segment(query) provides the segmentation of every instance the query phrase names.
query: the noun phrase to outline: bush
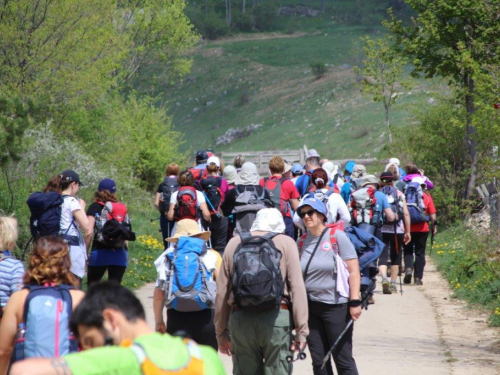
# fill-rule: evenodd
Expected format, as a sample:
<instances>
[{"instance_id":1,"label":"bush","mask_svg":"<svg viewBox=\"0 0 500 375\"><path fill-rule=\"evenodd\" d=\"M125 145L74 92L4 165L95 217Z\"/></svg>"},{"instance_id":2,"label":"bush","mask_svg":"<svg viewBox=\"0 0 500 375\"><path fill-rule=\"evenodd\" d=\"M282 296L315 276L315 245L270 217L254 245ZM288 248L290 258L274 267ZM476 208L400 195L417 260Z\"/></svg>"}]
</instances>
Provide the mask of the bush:
<instances>
[{"instance_id":1,"label":"bush","mask_svg":"<svg viewBox=\"0 0 500 375\"><path fill-rule=\"evenodd\" d=\"M210 12L205 18L203 22L203 29L199 32L206 38L211 40L215 40L223 36L227 35L229 31L227 27L226 22L221 16L214 12Z\"/></svg>"},{"instance_id":2,"label":"bush","mask_svg":"<svg viewBox=\"0 0 500 375\"><path fill-rule=\"evenodd\" d=\"M259 3L253 11L255 28L261 31L269 31L279 29L279 25L278 6L272 1L268 1Z\"/></svg>"},{"instance_id":3,"label":"bush","mask_svg":"<svg viewBox=\"0 0 500 375\"><path fill-rule=\"evenodd\" d=\"M236 29L242 32L251 32L253 27L253 23L252 16L248 13L243 13L238 11L234 11L232 17L232 23L235 29Z\"/></svg>"},{"instance_id":4,"label":"bush","mask_svg":"<svg viewBox=\"0 0 500 375\"><path fill-rule=\"evenodd\" d=\"M327 73L328 69L328 68L325 63L321 62L314 62L310 64L311 71L314 76L317 78L315 79L320 79Z\"/></svg>"}]
</instances>

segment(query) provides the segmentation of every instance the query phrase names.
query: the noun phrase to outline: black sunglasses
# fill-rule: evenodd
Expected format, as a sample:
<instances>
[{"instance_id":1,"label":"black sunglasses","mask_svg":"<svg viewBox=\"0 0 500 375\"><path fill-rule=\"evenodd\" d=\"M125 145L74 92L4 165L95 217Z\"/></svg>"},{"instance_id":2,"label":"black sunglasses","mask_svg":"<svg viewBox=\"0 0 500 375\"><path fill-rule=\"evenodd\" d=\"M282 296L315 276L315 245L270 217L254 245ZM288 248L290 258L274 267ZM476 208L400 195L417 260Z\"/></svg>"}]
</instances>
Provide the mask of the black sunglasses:
<instances>
[{"instance_id":1,"label":"black sunglasses","mask_svg":"<svg viewBox=\"0 0 500 375\"><path fill-rule=\"evenodd\" d=\"M317 211L313 209L306 211L301 211L297 213L300 218L303 219L306 215L310 217L316 213Z\"/></svg>"}]
</instances>

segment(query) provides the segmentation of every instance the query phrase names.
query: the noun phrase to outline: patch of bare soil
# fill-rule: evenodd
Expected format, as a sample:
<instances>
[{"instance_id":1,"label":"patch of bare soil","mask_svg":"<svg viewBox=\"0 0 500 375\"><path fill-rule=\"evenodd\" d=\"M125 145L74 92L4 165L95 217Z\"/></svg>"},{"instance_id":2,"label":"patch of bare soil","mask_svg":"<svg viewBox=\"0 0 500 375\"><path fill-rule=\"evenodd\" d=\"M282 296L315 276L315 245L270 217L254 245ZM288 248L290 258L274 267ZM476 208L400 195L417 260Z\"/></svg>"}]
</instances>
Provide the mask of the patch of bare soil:
<instances>
[{"instance_id":1,"label":"patch of bare soil","mask_svg":"<svg viewBox=\"0 0 500 375\"><path fill-rule=\"evenodd\" d=\"M275 32L269 33L262 33L242 34L213 41L206 41L207 45L214 45L245 41L261 40L280 39L285 39L296 38L305 36L310 34L303 32L297 32L288 34L284 34Z\"/></svg>"}]
</instances>

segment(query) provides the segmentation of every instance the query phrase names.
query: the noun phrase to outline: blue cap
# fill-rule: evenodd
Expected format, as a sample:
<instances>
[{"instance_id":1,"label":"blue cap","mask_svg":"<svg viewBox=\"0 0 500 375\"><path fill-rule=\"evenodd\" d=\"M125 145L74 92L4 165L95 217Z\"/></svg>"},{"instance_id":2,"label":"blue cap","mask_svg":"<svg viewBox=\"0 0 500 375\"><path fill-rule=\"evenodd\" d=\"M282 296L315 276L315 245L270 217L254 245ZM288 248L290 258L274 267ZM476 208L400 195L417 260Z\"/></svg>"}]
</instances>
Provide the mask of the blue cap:
<instances>
[{"instance_id":1,"label":"blue cap","mask_svg":"<svg viewBox=\"0 0 500 375\"><path fill-rule=\"evenodd\" d=\"M350 160L346 163L344 170L348 172L348 173L352 173L355 165L356 163L354 161Z\"/></svg>"},{"instance_id":2,"label":"blue cap","mask_svg":"<svg viewBox=\"0 0 500 375\"><path fill-rule=\"evenodd\" d=\"M313 197L309 197L304 199L297 209L297 212L300 213L301 209L301 207L305 206L309 206L326 217L327 217L327 209L324 203L319 199L317 199Z\"/></svg>"},{"instance_id":3,"label":"blue cap","mask_svg":"<svg viewBox=\"0 0 500 375\"><path fill-rule=\"evenodd\" d=\"M303 169L303 166L301 165L302 164L294 163L291 168L292 175L293 174L301 174Z\"/></svg>"},{"instance_id":4,"label":"blue cap","mask_svg":"<svg viewBox=\"0 0 500 375\"><path fill-rule=\"evenodd\" d=\"M112 179L106 178L102 180L101 180L98 186L98 191L101 191L106 190L113 194L116 192L116 186L115 182Z\"/></svg>"}]
</instances>

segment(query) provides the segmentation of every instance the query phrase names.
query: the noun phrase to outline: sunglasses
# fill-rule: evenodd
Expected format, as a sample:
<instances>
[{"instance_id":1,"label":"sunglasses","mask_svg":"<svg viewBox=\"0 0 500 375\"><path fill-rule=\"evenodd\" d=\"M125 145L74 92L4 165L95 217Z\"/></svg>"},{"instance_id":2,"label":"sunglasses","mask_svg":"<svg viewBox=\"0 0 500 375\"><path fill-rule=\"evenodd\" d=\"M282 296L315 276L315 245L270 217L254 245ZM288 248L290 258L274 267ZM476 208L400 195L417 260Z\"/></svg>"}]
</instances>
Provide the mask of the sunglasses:
<instances>
[{"instance_id":1,"label":"sunglasses","mask_svg":"<svg viewBox=\"0 0 500 375\"><path fill-rule=\"evenodd\" d=\"M304 212L305 211L302 211L298 212L298 216L302 219L307 215L307 216L312 217L317 211L313 209L309 210Z\"/></svg>"}]
</instances>

